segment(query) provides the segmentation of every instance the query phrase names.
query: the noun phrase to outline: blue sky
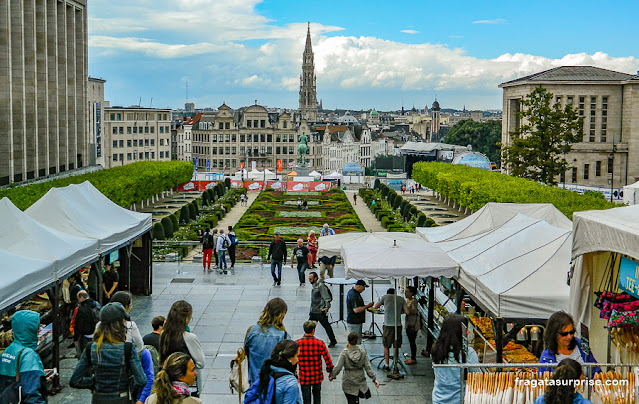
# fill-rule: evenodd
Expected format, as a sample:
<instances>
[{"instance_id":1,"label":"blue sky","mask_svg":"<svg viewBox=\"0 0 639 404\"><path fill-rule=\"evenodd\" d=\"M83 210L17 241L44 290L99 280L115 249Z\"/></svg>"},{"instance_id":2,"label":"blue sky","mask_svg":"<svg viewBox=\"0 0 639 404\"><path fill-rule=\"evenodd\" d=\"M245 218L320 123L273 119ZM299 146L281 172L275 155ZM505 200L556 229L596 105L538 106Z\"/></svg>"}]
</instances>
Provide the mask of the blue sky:
<instances>
[{"instance_id":1,"label":"blue sky","mask_svg":"<svg viewBox=\"0 0 639 404\"><path fill-rule=\"evenodd\" d=\"M223 101L235 108L257 102L272 107L297 108L299 80L307 21L310 21L316 61L318 96L326 108L369 109L387 110L431 104L436 96L443 108L501 109L501 91L496 87L501 82L562 65L591 65L634 74L639 68L635 39L639 31L632 18L633 3L624 1L606 4L590 1L483 2L475 1L390 1L178 0L95 0L89 2L89 71L92 76L106 78L105 97L115 105L136 105L141 97L143 106L167 107L182 107L186 99L185 88L188 80L190 101L198 107L218 107Z\"/></svg>"}]
</instances>

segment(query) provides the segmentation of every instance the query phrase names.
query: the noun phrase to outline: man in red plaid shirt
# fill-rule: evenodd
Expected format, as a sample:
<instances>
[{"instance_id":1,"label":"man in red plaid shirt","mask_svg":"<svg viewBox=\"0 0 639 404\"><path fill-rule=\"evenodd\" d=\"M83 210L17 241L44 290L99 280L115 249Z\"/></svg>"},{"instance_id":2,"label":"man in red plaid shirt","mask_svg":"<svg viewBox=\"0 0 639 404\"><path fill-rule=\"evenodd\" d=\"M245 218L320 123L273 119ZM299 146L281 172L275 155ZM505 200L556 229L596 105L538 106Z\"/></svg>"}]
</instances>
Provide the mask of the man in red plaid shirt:
<instances>
[{"instance_id":1,"label":"man in red plaid shirt","mask_svg":"<svg viewBox=\"0 0 639 404\"><path fill-rule=\"evenodd\" d=\"M333 370L333 365L325 344L320 340L314 337L317 321L305 321L303 326L305 333L304 337L296 341L300 344L299 352L298 375L299 382L301 386L303 401L304 404L311 404L311 396L312 394L314 404L321 404L321 383L324 378L321 359L323 355L326 366L326 370L328 374Z\"/></svg>"}]
</instances>

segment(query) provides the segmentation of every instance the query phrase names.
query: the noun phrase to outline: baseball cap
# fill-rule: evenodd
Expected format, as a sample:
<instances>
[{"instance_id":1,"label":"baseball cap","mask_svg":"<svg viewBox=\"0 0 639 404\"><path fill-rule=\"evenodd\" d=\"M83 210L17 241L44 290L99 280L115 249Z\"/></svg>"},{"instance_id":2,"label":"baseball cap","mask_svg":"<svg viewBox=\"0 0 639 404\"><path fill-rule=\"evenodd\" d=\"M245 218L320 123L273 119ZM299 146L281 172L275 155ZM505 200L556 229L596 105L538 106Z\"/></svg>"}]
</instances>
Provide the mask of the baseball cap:
<instances>
[{"instance_id":1,"label":"baseball cap","mask_svg":"<svg viewBox=\"0 0 639 404\"><path fill-rule=\"evenodd\" d=\"M131 320L129 315L122 304L117 302L113 302L105 305L101 308L99 316L100 322L105 324L112 323L118 321L122 319Z\"/></svg>"},{"instance_id":2,"label":"baseball cap","mask_svg":"<svg viewBox=\"0 0 639 404\"><path fill-rule=\"evenodd\" d=\"M274 234L275 235L280 235L280 232L279 231L275 231Z\"/></svg>"},{"instance_id":3,"label":"baseball cap","mask_svg":"<svg viewBox=\"0 0 639 404\"><path fill-rule=\"evenodd\" d=\"M357 285L367 287L369 287L364 280L359 280L354 284Z\"/></svg>"}]
</instances>

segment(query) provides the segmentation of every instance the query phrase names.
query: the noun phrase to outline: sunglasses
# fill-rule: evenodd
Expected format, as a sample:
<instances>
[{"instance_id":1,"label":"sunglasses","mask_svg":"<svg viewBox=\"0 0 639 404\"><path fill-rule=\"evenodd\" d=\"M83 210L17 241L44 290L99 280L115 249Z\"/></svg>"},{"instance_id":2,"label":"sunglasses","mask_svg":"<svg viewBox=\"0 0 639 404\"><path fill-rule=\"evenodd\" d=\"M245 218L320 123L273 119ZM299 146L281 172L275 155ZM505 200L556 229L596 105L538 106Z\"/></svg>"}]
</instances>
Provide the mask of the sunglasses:
<instances>
[{"instance_id":1,"label":"sunglasses","mask_svg":"<svg viewBox=\"0 0 639 404\"><path fill-rule=\"evenodd\" d=\"M569 331L563 332L558 332L559 335L563 337L570 335L574 335L576 332L576 330L574 329Z\"/></svg>"}]
</instances>

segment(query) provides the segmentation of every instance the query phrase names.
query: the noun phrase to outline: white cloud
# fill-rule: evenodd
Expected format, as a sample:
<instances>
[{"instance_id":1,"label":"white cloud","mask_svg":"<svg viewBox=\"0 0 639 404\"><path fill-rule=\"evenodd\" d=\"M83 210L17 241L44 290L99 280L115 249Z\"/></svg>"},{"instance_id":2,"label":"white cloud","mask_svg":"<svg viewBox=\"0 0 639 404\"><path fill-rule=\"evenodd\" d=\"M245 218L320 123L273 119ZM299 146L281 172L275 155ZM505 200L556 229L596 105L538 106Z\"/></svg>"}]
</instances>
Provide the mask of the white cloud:
<instances>
[{"instance_id":1,"label":"white cloud","mask_svg":"<svg viewBox=\"0 0 639 404\"><path fill-rule=\"evenodd\" d=\"M407 29L405 30L401 30L400 32L413 35L418 33L420 32L412 29Z\"/></svg>"},{"instance_id":2,"label":"white cloud","mask_svg":"<svg viewBox=\"0 0 639 404\"><path fill-rule=\"evenodd\" d=\"M507 20L503 19L494 19L492 20L482 20L474 21L473 24L486 24L490 25L501 24L505 24Z\"/></svg>"}]
</instances>

